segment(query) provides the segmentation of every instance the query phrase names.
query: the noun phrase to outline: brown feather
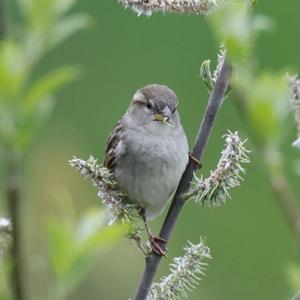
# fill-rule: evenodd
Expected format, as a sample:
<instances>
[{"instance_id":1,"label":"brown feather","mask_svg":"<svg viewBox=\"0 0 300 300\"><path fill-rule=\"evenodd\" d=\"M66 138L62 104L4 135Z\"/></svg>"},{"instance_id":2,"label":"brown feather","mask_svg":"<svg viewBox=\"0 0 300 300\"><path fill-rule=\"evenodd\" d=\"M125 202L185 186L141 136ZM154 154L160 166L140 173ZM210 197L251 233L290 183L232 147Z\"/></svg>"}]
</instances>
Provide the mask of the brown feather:
<instances>
[{"instance_id":1,"label":"brown feather","mask_svg":"<svg viewBox=\"0 0 300 300\"><path fill-rule=\"evenodd\" d=\"M122 129L121 120L119 120L119 121L109 136L107 140L105 152L105 156L103 165L108 168L111 169L114 167L116 160L116 148L120 140L121 135L123 130Z\"/></svg>"}]
</instances>

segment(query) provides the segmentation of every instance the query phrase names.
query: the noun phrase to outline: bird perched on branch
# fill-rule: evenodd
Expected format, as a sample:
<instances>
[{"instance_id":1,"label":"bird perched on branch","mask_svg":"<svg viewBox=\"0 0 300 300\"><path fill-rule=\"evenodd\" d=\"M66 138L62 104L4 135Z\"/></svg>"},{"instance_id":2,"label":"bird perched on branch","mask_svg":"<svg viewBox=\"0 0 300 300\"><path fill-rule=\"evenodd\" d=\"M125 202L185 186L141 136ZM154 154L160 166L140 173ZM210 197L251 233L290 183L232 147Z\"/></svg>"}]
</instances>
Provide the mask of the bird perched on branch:
<instances>
[{"instance_id":1,"label":"bird perched on branch","mask_svg":"<svg viewBox=\"0 0 300 300\"><path fill-rule=\"evenodd\" d=\"M185 133L180 123L180 118L177 110L178 100L176 93L166 86L155 84L151 84L140 89L135 93L127 111L119 121L107 140L104 165L113 172L120 189L128 195L128 201L140 207L140 213L143 218L153 251L160 255L165 255L158 242L164 240L152 234L147 221L153 219L162 212L164 208L175 192L182 175L187 165L189 159L188 144Z\"/></svg>"}]
</instances>

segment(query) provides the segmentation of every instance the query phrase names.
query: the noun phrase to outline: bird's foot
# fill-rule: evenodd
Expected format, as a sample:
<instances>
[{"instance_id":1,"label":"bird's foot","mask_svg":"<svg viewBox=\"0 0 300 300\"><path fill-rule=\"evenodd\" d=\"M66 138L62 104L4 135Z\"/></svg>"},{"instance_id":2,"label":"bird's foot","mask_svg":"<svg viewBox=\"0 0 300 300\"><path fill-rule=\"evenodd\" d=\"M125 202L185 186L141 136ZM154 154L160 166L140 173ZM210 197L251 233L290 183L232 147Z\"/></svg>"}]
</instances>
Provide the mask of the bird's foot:
<instances>
[{"instance_id":1,"label":"bird's foot","mask_svg":"<svg viewBox=\"0 0 300 300\"><path fill-rule=\"evenodd\" d=\"M149 241L151 245L152 251L157 254L161 256L167 257L166 252L166 250L163 250L161 247L160 243L166 243L168 242L164 239L158 236L151 235L150 237L149 235Z\"/></svg>"},{"instance_id":2,"label":"bird's foot","mask_svg":"<svg viewBox=\"0 0 300 300\"><path fill-rule=\"evenodd\" d=\"M151 247L152 251L158 255L162 256L167 257L165 250L162 250L160 243L161 244L166 244L167 242L166 240L158 236L153 235L150 228L148 223L146 219L145 213L145 209L143 208L139 208L138 211L143 220L147 234L148 234L149 240Z\"/></svg>"},{"instance_id":3,"label":"bird's foot","mask_svg":"<svg viewBox=\"0 0 300 300\"><path fill-rule=\"evenodd\" d=\"M201 162L196 158L195 158L191 152L189 152L189 159L194 162L194 163L198 166L196 167L200 169L202 166Z\"/></svg>"}]
</instances>

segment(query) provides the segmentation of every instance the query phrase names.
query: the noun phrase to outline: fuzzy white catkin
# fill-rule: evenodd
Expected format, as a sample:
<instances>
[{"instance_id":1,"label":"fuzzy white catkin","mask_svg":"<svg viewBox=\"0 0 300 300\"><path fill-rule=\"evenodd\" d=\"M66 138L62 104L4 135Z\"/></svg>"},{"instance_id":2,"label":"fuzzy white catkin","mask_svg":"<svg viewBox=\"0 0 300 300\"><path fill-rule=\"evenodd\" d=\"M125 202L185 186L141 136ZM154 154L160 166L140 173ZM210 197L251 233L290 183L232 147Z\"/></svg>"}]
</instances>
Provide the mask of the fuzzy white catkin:
<instances>
[{"instance_id":1,"label":"fuzzy white catkin","mask_svg":"<svg viewBox=\"0 0 300 300\"><path fill-rule=\"evenodd\" d=\"M151 16L155 12L159 11L164 12L189 13L193 13L203 15L207 15L215 8L224 0L119 0L119 2L123 4L126 8L128 7L138 14L138 16L142 15Z\"/></svg>"},{"instance_id":2,"label":"fuzzy white catkin","mask_svg":"<svg viewBox=\"0 0 300 300\"><path fill-rule=\"evenodd\" d=\"M297 75L295 75L289 77L290 89L290 97L294 115L295 122L297 127L298 137L293 143L293 144L296 148L300 149L300 80Z\"/></svg>"},{"instance_id":3,"label":"fuzzy white catkin","mask_svg":"<svg viewBox=\"0 0 300 300\"><path fill-rule=\"evenodd\" d=\"M0 217L0 257L4 255L8 248L10 244L11 236L12 224L10 220L6 218Z\"/></svg>"},{"instance_id":4,"label":"fuzzy white catkin","mask_svg":"<svg viewBox=\"0 0 300 300\"><path fill-rule=\"evenodd\" d=\"M97 164L97 160L92 156L90 156L87 161L74 157L68 163L79 171L81 175L91 180L94 186L96 186L98 190L98 196L102 199L103 203L107 206L110 213L111 218L110 223L111 224L118 219L124 223L133 217L130 205L125 205L125 201L126 195L121 193L117 187L117 183L109 169Z\"/></svg>"},{"instance_id":5,"label":"fuzzy white catkin","mask_svg":"<svg viewBox=\"0 0 300 300\"><path fill-rule=\"evenodd\" d=\"M137 206L128 202L127 195L121 192L112 172L107 168L97 163L97 160L91 154L88 160L83 160L74 156L68 163L77 170L84 177L90 179L92 183L97 189L97 194L107 208L110 215L109 225L110 225L117 221L125 225L129 225L127 229L128 231L126 235L144 255L148 255L150 250L147 244L144 243L140 234L143 227L141 227L141 220Z\"/></svg>"},{"instance_id":6,"label":"fuzzy white catkin","mask_svg":"<svg viewBox=\"0 0 300 300\"><path fill-rule=\"evenodd\" d=\"M170 274L167 276L162 278L159 283L153 283L151 287L149 295L147 300L172 300L185 298L187 297L187 293L196 287L204 274L206 264L205 260L212 257L210 255L210 250L204 243L202 239L198 244L193 244L190 242L184 247L185 253L182 257L175 257L172 262L170 268Z\"/></svg>"},{"instance_id":7,"label":"fuzzy white catkin","mask_svg":"<svg viewBox=\"0 0 300 300\"><path fill-rule=\"evenodd\" d=\"M11 222L10 220L6 218L0 217L0 232L4 231L8 231L11 226Z\"/></svg>"},{"instance_id":8,"label":"fuzzy white catkin","mask_svg":"<svg viewBox=\"0 0 300 300\"><path fill-rule=\"evenodd\" d=\"M194 175L195 178L192 189L184 198L194 198L197 203L201 203L203 206L206 202L210 206L219 206L226 201L227 198L230 198L229 189L239 186L242 179L241 175L245 173L245 170L242 166L243 163L249 163L250 161L248 156L249 150L246 149L244 145L246 141L241 141L237 132L233 133L229 131L225 136L224 134L225 143L225 147L221 154L221 157L215 170L211 172L210 177L203 179Z\"/></svg>"}]
</instances>

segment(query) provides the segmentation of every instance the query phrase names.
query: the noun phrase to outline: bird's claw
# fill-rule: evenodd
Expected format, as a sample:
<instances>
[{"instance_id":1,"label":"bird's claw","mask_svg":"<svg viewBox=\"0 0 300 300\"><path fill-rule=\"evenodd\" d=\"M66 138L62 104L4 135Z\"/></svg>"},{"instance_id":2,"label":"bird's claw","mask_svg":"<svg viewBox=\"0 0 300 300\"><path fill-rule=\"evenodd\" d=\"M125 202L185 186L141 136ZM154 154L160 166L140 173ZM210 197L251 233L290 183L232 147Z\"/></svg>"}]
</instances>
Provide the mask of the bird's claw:
<instances>
[{"instance_id":1,"label":"bird's claw","mask_svg":"<svg viewBox=\"0 0 300 300\"><path fill-rule=\"evenodd\" d=\"M196 158L194 156L191 152L189 152L189 156L190 160L194 162L194 163L198 166L196 167L200 169L202 166L201 162Z\"/></svg>"},{"instance_id":2,"label":"bird's claw","mask_svg":"<svg viewBox=\"0 0 300 300\"><path fill-rule=\"evenodd\" d=\"M166 243L168 242L164 239L158 236L150 236L149 239L149 241L151 245L152 251L158 255L161 256L167 257L166 252L166 250L162 250L161 246L160 246L159 242L162 243Z\"/></svg>"}]
</instances>

